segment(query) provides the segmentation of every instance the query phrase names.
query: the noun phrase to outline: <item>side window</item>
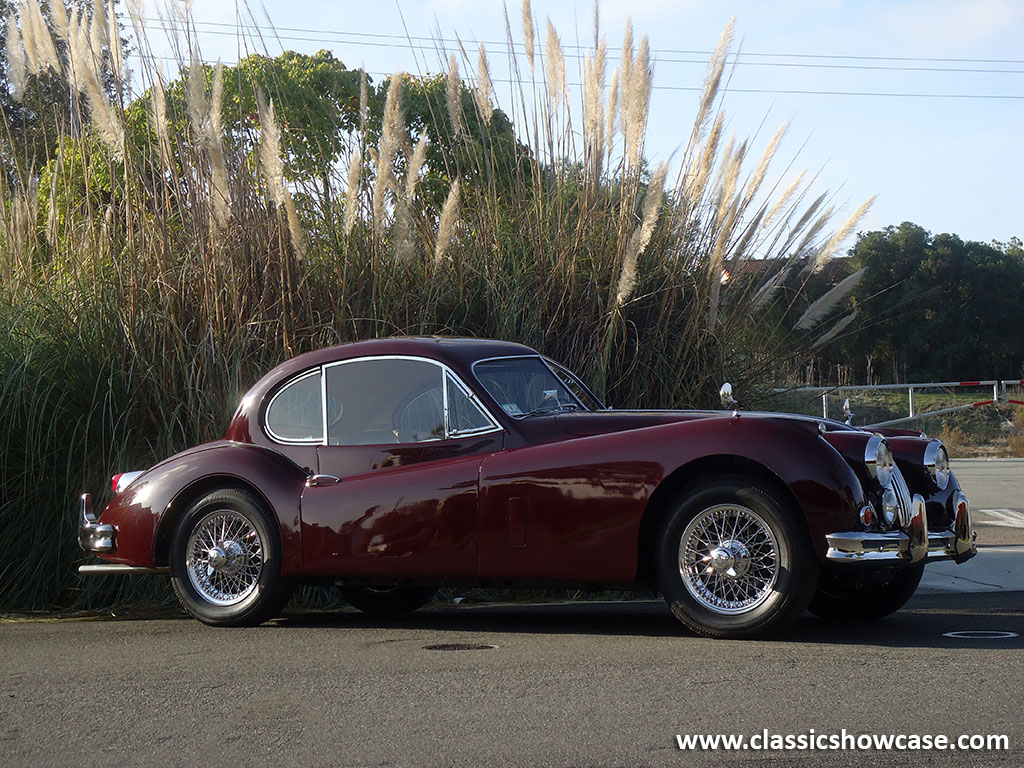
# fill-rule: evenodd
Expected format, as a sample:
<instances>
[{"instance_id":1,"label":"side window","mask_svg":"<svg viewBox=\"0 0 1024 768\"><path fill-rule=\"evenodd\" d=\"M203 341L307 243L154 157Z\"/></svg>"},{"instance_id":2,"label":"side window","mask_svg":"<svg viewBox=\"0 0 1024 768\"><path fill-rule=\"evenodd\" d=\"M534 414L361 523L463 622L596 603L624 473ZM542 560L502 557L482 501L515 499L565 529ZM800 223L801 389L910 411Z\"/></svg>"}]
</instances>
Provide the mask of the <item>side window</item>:
<instances>
[{"instance_id":1,"label":"side window","mask_svg":"<svg viewBox=\"0 0 1024 768\"><path fill-rule=\"evenodd\" d=\"M266 430L271 437L279 441L290 442L315 443L323 442L323 417L321 391L321 373L318 369L289 383L275 395L268 407L265 417Z\"/></svg>"},{"instance_id":2,"label":"side window","mask_svg":"<svg viewBox=\"0 0 1024 768\"><path fill-rule=\"evenodd\" d=\"M446 380L448 403L448 426L449 436L454 437L464 434L470 434L493 429L494 425L488 417L459 385L451 377L446 375Z\"/></svg>"},{"instance_id":3,"label":"side window","mask_svg":"<svg viewBox=\"0 0 1024 768\"><path fill-rule=\"evenodd\" d=\"M367 359L326 366L328 441L329 445L360 445L423 442L444 439L443 368L427 361L404 359Z\"/></svg>"}]
</instances>

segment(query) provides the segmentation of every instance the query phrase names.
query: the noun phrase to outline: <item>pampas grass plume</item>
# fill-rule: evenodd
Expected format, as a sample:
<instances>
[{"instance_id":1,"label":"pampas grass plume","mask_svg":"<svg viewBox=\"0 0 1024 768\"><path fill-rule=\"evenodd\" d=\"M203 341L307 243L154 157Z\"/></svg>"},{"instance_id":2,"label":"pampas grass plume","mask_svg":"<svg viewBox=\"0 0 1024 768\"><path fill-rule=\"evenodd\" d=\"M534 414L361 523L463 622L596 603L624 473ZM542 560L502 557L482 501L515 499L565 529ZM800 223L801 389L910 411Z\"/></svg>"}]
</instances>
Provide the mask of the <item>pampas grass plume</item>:
<instances>
[{"instance_id":1,"label":"pampas grass plume","mask_svg":"<svg viewBox=\"0 0 1024 768\"><path fill-rule=\"evenodd\" d=\"M526 54L531 68L531 77L535 72L534 28L530 0L523 0L522 5L522 19Z\"/></svg>"},{"instance_id":2,"label":"pampas grass plume","mask_svg":"<svg viewBox=\"0 0 1024 768\"><path fill-rule=\"evenodd\" d=\"M489 124L493 113L490 103L490 96L492 86L489 71L489 67L484 45L481 41L478 46L478 67L476 97L477 105L480 117L485 124Z\"/></svg>"},{"instance_id":3,"label":"pampas grass plume","mask_svg":"<svg viewBox=\"0 0 1024 768\"><path fill-rule=\"evenodd\" d=\"M564 57L559 36L549 17L547 23L545 64L549 93L556 111L561 101L568 98Z\"/></svg>"},{"instance_id":4,"label":"pampas grass plume","mask_svg":"<svg viewBox=\"0 0 1024 768\"><path fill-rule=\"evenodd\" d=\"M360 149L356 147L350 160L348 171L348 183L344 211L344 232L346 237L350 235L355 222L356 216L362 165L362 154Z\"/></svg>"},{"instance_id":5,"label":"pampas grass plume","mask_svg":"<svg viewBox=\"0 0 1024 768\"><path fill-rule=\"evenodd\" d=\"M458 136L463 130L463 122L461 94L462 85L455 54L449 54L448 70L446 80L446 106L452 126L453 135Z\"/></svg>"},{"instance_id":6,"label":"pampas grass plume","mask_svg":"<svg viewBox=\"0 0 1024 768\"><path fill-rule=\"evenodd\" d=\"M12 8L7 15L7 37L5 47L5 51L7 63L8 85L11 97L16 101L20 101L23 97L27 81L27 64L23 39Z\"/></svg>"},{"instance_id":7,"label":"pampas grass plume","mask_svg":"<svg viewBox=\"0 0 1024 768\"><path fill-rule=\"evenodd\" d=\"M444 259L451 242L458 213L460 190L460 182L457 178L453 183L443 205L439 223L438 233L434 256L434 261L437 265Z\"/></svg>"}]
</instances>

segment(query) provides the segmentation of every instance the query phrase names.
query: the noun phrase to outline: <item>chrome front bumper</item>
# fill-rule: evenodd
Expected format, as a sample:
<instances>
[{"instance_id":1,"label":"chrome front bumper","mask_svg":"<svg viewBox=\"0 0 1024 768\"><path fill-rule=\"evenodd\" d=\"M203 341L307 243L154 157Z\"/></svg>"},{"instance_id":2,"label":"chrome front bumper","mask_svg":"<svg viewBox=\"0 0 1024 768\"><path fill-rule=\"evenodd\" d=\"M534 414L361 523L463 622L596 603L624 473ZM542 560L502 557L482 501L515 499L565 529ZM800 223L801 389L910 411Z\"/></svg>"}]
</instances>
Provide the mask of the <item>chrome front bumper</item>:
<instances>
[{"instance_id":1,"label":"chrome front bumper","mask_svg":"<svg viewBox=\"0 0 1024 768\"><path fill-rule=\"evenodd\" d=\"M78 539L80 547L87 552L104 553L109 553L114 551L116 547L116 529L113 525L99 523L93 512L91 495L87 493L81 496L78 517Z\"/></svg>"},{"instance_id":2,"label":"chrome front bumper","mask_svg":"<svg viewBox=\"0 0 1024 768\"><path fill-rule=\"evenodd\" d=\"M959 489L954 495L955 520L950 529L933 532L928 530L924 499L919 493L913 496L911 521L900 531L855 531L834 533L826 536L829 548L825 557L830 561L847 563L858 562L882 564L904 562L909 563L928 562L951 559L960 564L977 554L976 533L972 527L970 507L967 497Z\"/></svg>"}]
</instances>

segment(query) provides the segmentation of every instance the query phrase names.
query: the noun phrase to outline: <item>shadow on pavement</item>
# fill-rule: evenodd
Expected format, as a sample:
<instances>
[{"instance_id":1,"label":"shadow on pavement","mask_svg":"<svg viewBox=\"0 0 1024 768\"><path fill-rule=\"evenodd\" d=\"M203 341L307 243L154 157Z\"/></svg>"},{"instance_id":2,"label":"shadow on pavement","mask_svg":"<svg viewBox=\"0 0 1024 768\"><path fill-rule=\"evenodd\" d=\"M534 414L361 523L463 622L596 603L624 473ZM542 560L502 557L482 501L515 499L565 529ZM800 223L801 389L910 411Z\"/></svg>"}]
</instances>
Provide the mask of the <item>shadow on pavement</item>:
<instances>
[{"instance_id":1,"label":"shadow on pavement","mask_svg":"<svg viewBox=\"0 0 1024 768\"><path fill-rule=\"evenodd\" d=\"M676 637L699 640L676 621L662 601L640 601L470 606L434 606L402 617L385 617L349 612L287 614L271 623L267 628L387 628L499 634L560 634L634 637ZM845 622L820 619L808 613L792 627L771 639L775 643L813 643L900 647L1024 649L1024 592L1005 593L929 594L915 597L904 609L887 618L871 622ZM944 633L974 630L1016 632L1018 637L999 639L964 639L944 637Z\"/></svg>"}]
</instances>

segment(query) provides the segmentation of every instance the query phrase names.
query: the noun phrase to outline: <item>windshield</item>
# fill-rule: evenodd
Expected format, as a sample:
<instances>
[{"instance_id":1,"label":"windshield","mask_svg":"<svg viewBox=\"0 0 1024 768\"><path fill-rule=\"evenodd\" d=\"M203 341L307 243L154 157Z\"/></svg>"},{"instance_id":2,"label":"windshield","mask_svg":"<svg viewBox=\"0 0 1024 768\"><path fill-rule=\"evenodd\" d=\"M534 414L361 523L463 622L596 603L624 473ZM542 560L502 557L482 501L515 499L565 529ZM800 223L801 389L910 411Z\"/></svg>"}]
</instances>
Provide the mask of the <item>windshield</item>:
<instances>
[{"instance_id":1,"label":"windshield","mask_svg":"<svg viewBox=\"0 0 1024 768\"><path fill-rule=\"evenodd\" d=\"M473 370L480 383L509 416L519 417L570 410L588 410L565 384L538 356L487 360L476 363Z\"/></svg>"}]
</instances>

